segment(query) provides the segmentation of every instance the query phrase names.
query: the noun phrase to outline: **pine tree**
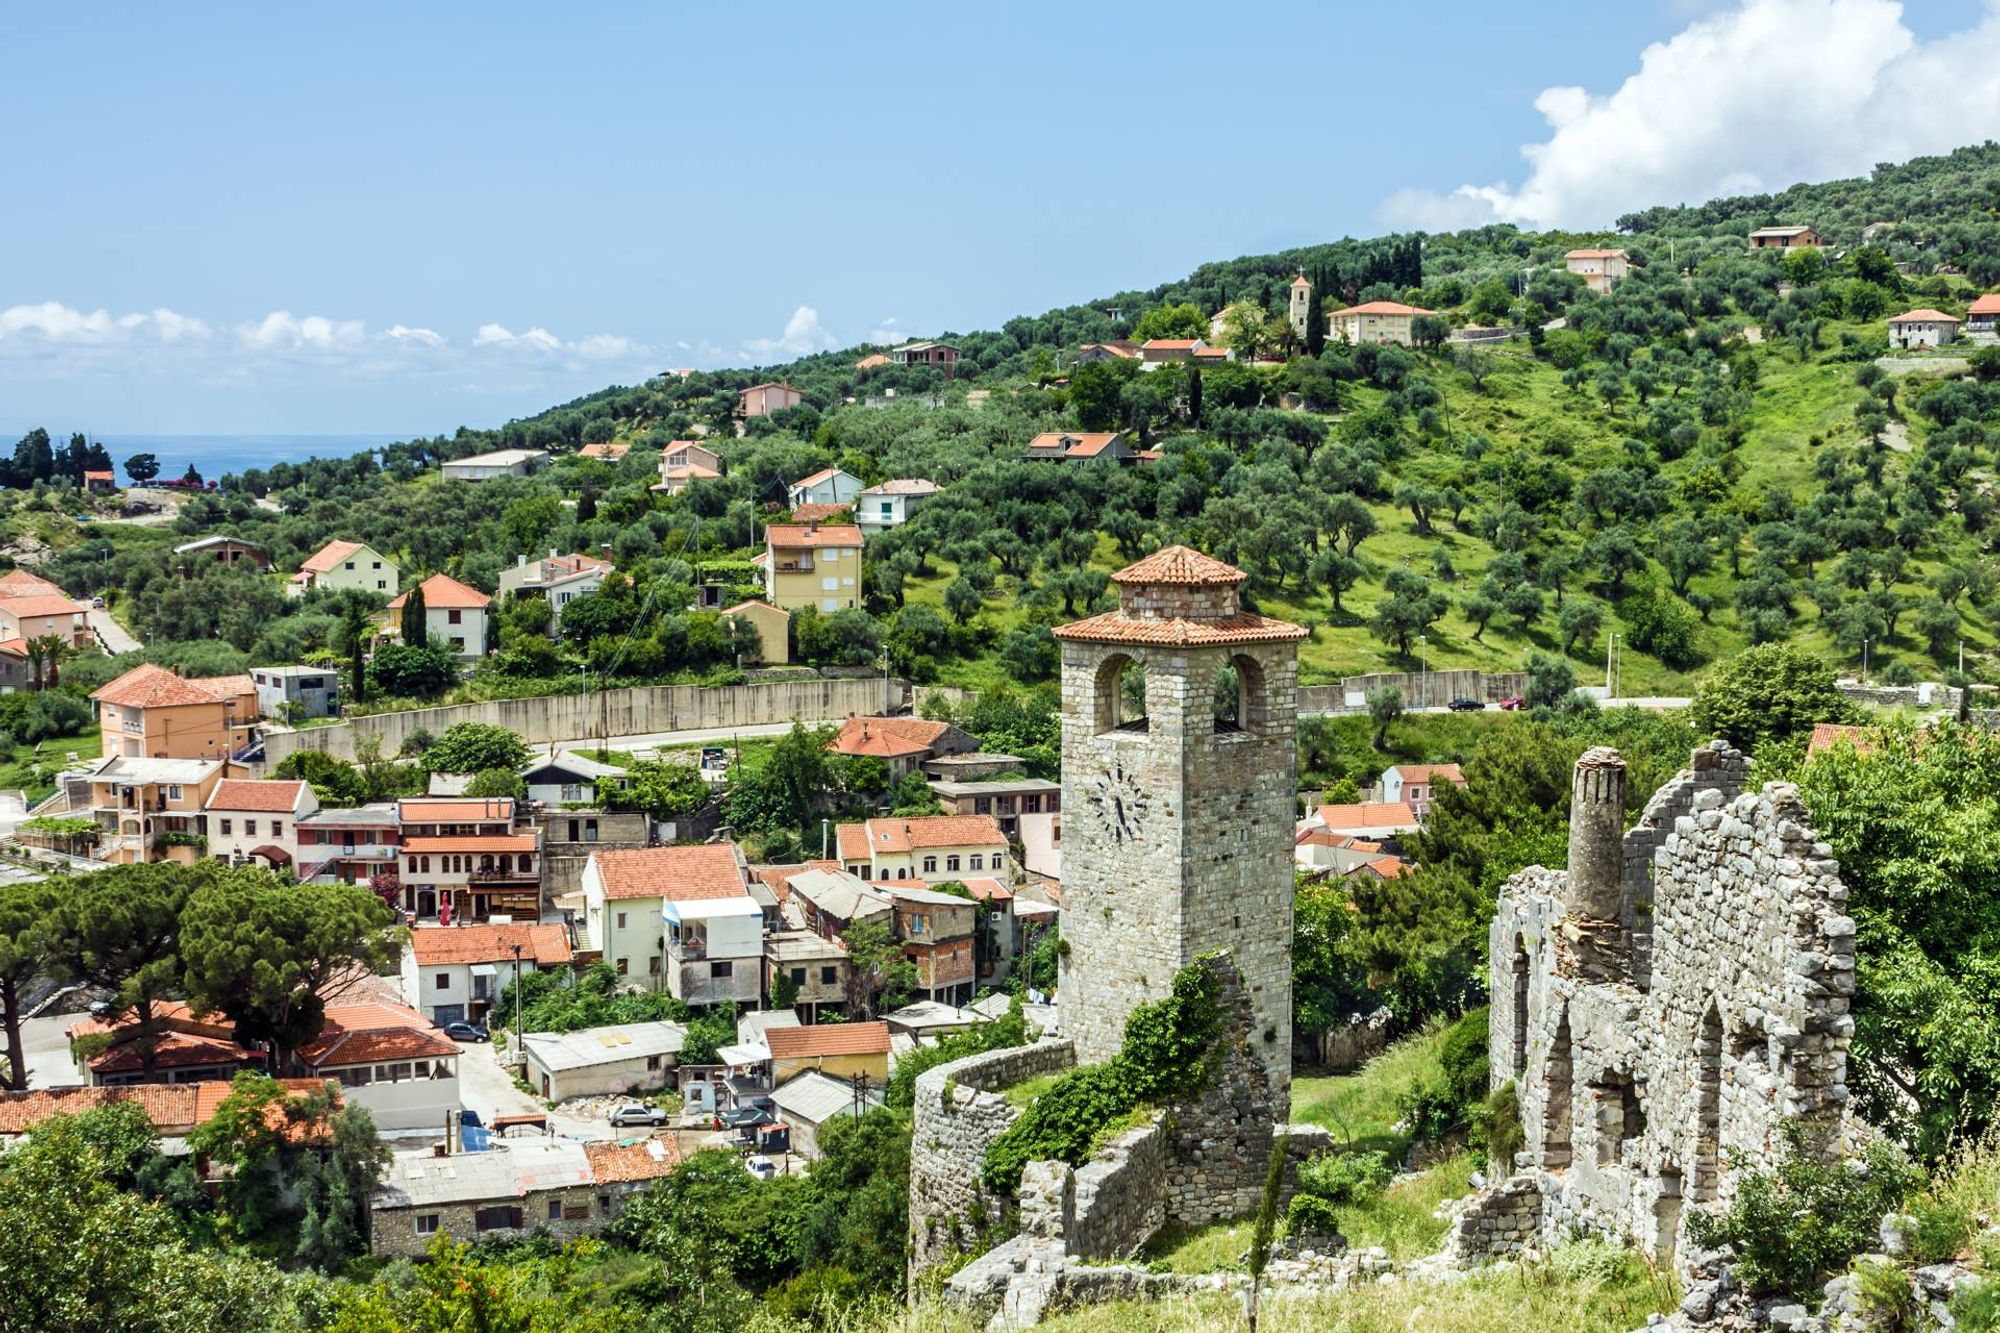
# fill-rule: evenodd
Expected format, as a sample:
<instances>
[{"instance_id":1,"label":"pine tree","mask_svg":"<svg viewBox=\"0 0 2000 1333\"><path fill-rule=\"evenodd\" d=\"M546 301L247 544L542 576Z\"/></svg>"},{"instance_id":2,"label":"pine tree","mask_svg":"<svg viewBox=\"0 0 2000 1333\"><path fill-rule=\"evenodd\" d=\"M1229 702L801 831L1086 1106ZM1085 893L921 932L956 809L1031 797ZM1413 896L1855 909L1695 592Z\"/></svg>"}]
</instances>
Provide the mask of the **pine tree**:
<instances>
[{"instance_id":1,"label":"pine tree","mask_svg":"<svg viewBox=\"0 0 2000 1333\"><path fill-rule=\"evenodd\" d=\"M1186 394L1188 415L1191 424L1198 427L1202 424L1203 406L1203 389L1201 372L1199 366L1191 366L1188 374Z\"/></svg>"}]
</instances>

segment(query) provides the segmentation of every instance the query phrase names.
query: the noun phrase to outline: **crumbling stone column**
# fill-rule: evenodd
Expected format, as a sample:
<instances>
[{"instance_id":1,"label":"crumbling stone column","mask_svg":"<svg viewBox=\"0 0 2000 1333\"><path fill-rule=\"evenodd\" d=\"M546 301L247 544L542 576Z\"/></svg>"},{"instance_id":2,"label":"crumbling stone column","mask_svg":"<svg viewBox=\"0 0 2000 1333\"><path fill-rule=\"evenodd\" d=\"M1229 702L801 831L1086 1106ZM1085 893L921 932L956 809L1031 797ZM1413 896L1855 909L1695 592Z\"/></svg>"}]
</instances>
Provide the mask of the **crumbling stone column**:
<instances>
[{"instance_id":1,"label":"crumbling stone column","mask_svg":"<svg viewBox=\"0 0 2000 1333\"><path fill-rule=\"evenodd\" d=\"M1617 751L1606 746L1587 749L1574 766L1568 865L1564 894L1565 934L1580 974L1590 979L1621 979L1629 972L1629 948L1623 930L1624 848L1623 844L1626 764Z\"/></svg>"}]
</instances>

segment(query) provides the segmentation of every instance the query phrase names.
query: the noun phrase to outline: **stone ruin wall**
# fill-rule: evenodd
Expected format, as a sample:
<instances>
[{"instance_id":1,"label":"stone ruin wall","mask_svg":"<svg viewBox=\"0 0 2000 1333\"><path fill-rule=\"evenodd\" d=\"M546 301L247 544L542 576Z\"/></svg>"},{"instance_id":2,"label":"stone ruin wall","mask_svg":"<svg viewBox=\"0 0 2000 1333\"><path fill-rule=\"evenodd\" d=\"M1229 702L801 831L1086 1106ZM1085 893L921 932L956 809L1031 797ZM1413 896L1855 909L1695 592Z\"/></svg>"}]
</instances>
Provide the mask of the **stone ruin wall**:
<instances>
[{"instance_id":1,"label":"stone ruin wall","mask_svg":"<svg viewBox=\"0 0 2000 1333\"><path fill-rule=\"evenodd\" d=\"M997 1222L1007 1202L988 1193L980 1183L987 1147L1018 1119L1021 1112L998 1091L1032 1078L1075 1067L1075 1050L1068 1041L1046 1040L1036 1044L981 1053L935 1067L919 1075L915 1084L911 1154L909 1265L914 1276L978 1244L980 1217Z\"/></svg>"},{"instance_id":2,"label":"stone ruin wall","mask_svg":"<svg viewBox=\"0 0 2000 1333\"><path fill-rule=\"evenodd\" d=\"M1658 1259L1677 1254L1685 1209L1726 1205L1742 1168L1768 1163L1781 1153L1781 1123L1798 1117L1831 1142L1844 1106L1854 936L1837 867L1789 783L1741 794L1743 758L1718 744L1696 751L1693 764L1657 793L1639 827L1621 836L1619 921L1626 946L1637 942L1625 921L1649 921L1650 949L1620 948L1582 906L1606 902L1605 886L1575 884L1574 873L1530 868L1504 886L1492 933L1493 993L1490 1045L1496 1087L1516 1075L1526 1150L1515 1159L1524 1174L1489 1191L1512 1199L1465 1205L1452 1244L1464 1251L1503 1255L1520 1237L1523 1200L1539 1200L1538 1237L1551 1242L1572 1231L1602 1231L1632 1239ZM1571 866L1609 863L1601 847L1595 860L1572 853ZM1592 821L1572 821L1573 838L1588 837ZM1634 852L1650 848L1650 881Z\"/></svg>"}]
</instances>

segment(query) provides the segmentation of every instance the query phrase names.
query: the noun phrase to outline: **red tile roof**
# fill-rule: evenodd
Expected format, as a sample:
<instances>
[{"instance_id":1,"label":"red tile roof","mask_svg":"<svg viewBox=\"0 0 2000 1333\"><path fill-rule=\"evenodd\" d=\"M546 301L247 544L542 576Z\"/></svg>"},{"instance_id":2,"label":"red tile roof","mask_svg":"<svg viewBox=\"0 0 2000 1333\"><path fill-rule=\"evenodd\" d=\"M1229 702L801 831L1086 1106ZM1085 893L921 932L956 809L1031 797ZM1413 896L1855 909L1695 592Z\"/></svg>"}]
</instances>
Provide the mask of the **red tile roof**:
<instances>
[{"instance_id":1,"label":"red tile roof","mask_svg":"<svg viewBox=\"0 0 2000 1333\"><path fill-rule=\"evenodd\" d=\"M1396 302L1379 300L1364 303L1342 309L1333 313L1332 318L1338 318L1349 315L1400 315L1404 316L1433 315L1435 311Z\"/></svg>"},{"instance_id":2,"label":"red tile roof","mask_svg":"<svg viewBox=\"0 0 2000 1333\"><path fill-rule=\"evenodd\" d=\"M1616 249L1576 249L1566 253L1565 259L1606 259L1614 257L1624 257L1626 252Z\"/></svg>"},{"instance_id":3,"label":"red tile roof","mask_svg":"<svg viewBox=\"0 0 2000 1333\"><path fill-rule=\"evenodd\" d=\"M101 702L123 707L142 708L214 704L243 693L254 693L254 685L247 676L200 678L181 677L163 667L143 663L96 690L90 697Z\"/></svg>"},{"instance_id":4,"label":"red tile roof","mask_svg":"<svg viewBox=\"0 0 2000 1333\"><path fill-rule=\"evenodd\" d=\"M592 854L607 900L657 898L667 901L694 901L747 895L746 872L734 843L719 843L598 852Z\"/></svg>"},{"instance_id":5,"label":"red tile roof","mask_svg":"<svg viewBox=\"0 0 2000 1333\"><path fill-rule=\"evenodd\" d=\"M679 1147L674 1137L668 1136L627 1144L604 1142L586 1142L584 1148L594 1182L599 1185L651 1180L668 1175L678 1168L681 1158Z\"/></svg>"},{"instance_id":6,"label":"red tile roof","mask_svg":"<svg viewBox=\"0 0 2000 1333\"><path fill-rule=\"evenodd\" d=\"M848 503L824 503L810 502L794 506L791 512L793 523L808 523L819 522L823 523L837 515L846 515L851 513L852 505Z\"/></svg>"},{"instance_id":7,"label":"red tile roof","mask_svg":"<svg viewBox=\"0 0 2000 1333\"><path fill-rule=\"evenodd\" d=\"M1031 439L1027 446L1029 452L1057 453L1065 457L1095 457L1123 437L1123 432L1045 432Z\"/></svg>"},{"instance_id":8,"label":"red tile roof","mask_svg":"<svg viewBox=\"0 0 2000 1333\"><path fill-rule=\"evenodd\" d=\"M1052 629L1054 637L1079 641L1160 645L1219 645L1307 638L1309 632L1304 627L1250 613L1210 619L1142 619L1112 611Z\"/></svg>"},{"instance_id":9,"label":"red tile roof","mask_svg":"<svg viewBox=\"0 0 2000 1333\"><path fill-rule=\"evenodd\" d=\"M321 574L330 572L340 566L357 552L365 548L362 543L333 539L301 564L300 571Z\"/></svg>"},{"instance_id":10,"label":"red tile roof","mask_svg":"<svg viewBox=\"0 0 2000 1333\"><path fill-rule=\"evenodd\" d=\"M1968 314L2000 314L2000 292L1983 294L1975 299L1968 308Z\"/></svg>"},{"instance_id":11,"label":"red tile roof","mask_svg":"<svg viewBox=\"0 0 2000 1333\"><path fill-rule=\"evenodd\" d=\"M1199 339L1150 339L1140 345L1142 350L1190 350L1203 340Z\"/></svg>"},{"instance_id":12,"label":"red tile roof","mask_svg":"<svg viewBox=\"0 0 2000 1333\"><path fill-rule=\"evenodd\" d=\"M55 583L23 569L16 568L0 574L0 597L19 597L35 595L64 596L63 589Z\"/></svg>"},{"instance_id":13,"label":"red tile roof","mask_svg":"<svg viewBox=\"0 0 2000 1333\"><path fill-rule=\"evenodd\" d=\"M301 1060L312 1067L344 1066L387 1061L425 1059L458 1055L458 1048L428 1020L414 1010L390 1004L361 1004L327 1008L321 1034L297 1052Z\"/></svg>"},{"instance_id":14,"label":"red tile roof","mask_svg":"<svg viewBox=\"0 0 2000 1333\"><path fill-rule=\"evenodd\" d=\"M977 900L983 901L1011 901L1014 895L1000 880L989 877L973 877L961 881Z\"/></svg>"},{"instance_id":15,"label":"red tile roof","mask_svg":"<svg viewBox=\"0 0 2000 1333\"><path fill-rule=\"evenodd\" d=\"M207 805L206 809L261 813L288 813L295 810L308 785L301 781L225 779L218 783Z\"/></svg>"},{"instance_id":16,"label":"red tile roof","mask_svg":"<svg viewBox=\"0 0 2000 1333\"><path fill-rule=\"evenodd\" d=\"M1120 584L1168 584L1185 585L1242 584L1249 577L1244 571L1184 545L1174 545L1162 549L1112 574L1111 581Z\"/></svg>"},{"instance_id":17,"label":"red tile roof","mask_svg":"<svg viewBox=\"0 0 2000 1333\"><path fill-rule=\"evenodd\" d=\"M429 966L513 961L513 946L520 944L523 959L543 968L565 965L572 960L572 951L565 930L559 925L496 924L414 927L410 934L410 948L417 964Z\"/></svg>"},{"instance_id":18,"label":"red tile roof","mask_svg":"<svg viewBox=\"0 0 2000 1333\"><path fill-rule=\"evenodd\" d=\"M419 586L423 594L426 609L475 609L488 607L491 600L487 595L444 574L436 574L424 580ZM388 604L390 609L399 609L407 603L409 592L405 590Z\"/></svg>"},{"instance_id":19,"label":"red tile roof","mask_svg":"<svg viewBox=\"0 0 2000 1333\"><path fill-rule=\"evenodd\" d=\"M510 798L409 797L398 801L398 818L405 823L461 823L511 820L514 814L514 801Z\"/></svg>"},{"instance_id":20,"label":"red tile roof","mask_svg":"<svg viewBox=\"0 0 2000 1333\"><path fill-rule=\"evenodd\" d=\"M114 1104L136 1103L161 1134L178 1135L212 1119L234 1087L226 1080L192 1083L73 1087L0 1093L0 1136L28 1133L52 1116L76 1114ZM278 1082L291 1096L303 1096L323 1086L319 1079L285 1079Z\"/></svg>"},{"instance_id":21,"label":"red tile roof","mask_svg":"<svg viewBox=\"0 0 2000 1333\"><path fill-rule=\"evenodd\" d=\"M1891 317L1887 323L1894 324L1908 322L1936 322L1963 323L1959 318L1931 308L1919 308Z\"/></svg>"},{"instance_id":22,"label":"red tile roof","mask_svg":"<svg viewBox=\"0 0 2000 1333\"><path fill-rule=\"evenodd\" d=\"M772 1028L765 1031L766 1043L774 1059L802 1059L848 1055L888 1054L890 1047L888 1023L877 1020L868 1022L831 1023L789 1028Z\"/></svg>"},{"instance_id":23,"label":"red tile roof","mask_svg":"<svg viewBox=\"0 0 2000 1333\"><path fill-rule=\"evenodd\" d=\"M1458 764L1454 763L1434 764L1401 764L1392 766L1391 771L1396 772L1405 783L1419 783L1428 782L1434 784L1441 782L1464 786L1465 780Z\"/></svg>"},{"instance_id":24,"label":"red tile roof","mask_svg":"<svg viewBox=\"0 0 2000 1333\"><path fill-rule=\"evenodd\" d=\"M1396 857L1386 856L1373 859L1362 864L1348 873L1372 873L1380 878L1387 879L1397 878L1412 872L1414 867Z\"/></svg>"},{"instance_id":25,"label":"red tile roof","mask_svg":"<svg viewBox=\"0 0 2000 1333\"><path fill-rule=\"evenodd\" d=\"M945 815L903 818L887 817L868 820L864 825L839 825L842 853L844 858L859 860L869 857L868 849L848 858L848 848L853 845L848 829L866 830L862 835L866 847L876 852L901 853L936 847L1005 845L1006 839L992 815Z\"/></svg>"},{"instance_id":26,"label":"red tile roof","mask_svg":"<svg viewBox=\"0 0 2000 1333\"><path fill-rule=\"evenodd\" d=\"M773 524L766 528L768 544L773 548L859 547L864 543L859 527L851 524L814 526L787 524Z\"/></svg>"},{"instance_id":27,"label":"red tile roof","mask_svg":"<svg viewBox=\"0 0 2000 1333\"><path fill-rule=\"evenodd\" d=\"M1823 723L1814 726L1806 751L1809 758L1830 750L1843 743L1852 745L1858 753L1868 754L1879 746L1880 734L1879 729L1863 726Z\"/></svg>"},{"instance_id":28,"label":"red tile roof","mask_svg":"<svg viewBox=\"0 0 2000 1333\"><path fill-rule=\"evenodd\" d=\"M1414 828L1419 822L1409 804L1405 802L1367 802L1350 804L1326 804L1318 807L1319 818L1329 829L1336 830L1367 827L1402 826Z\"/></svg>"},{"instance_id":29,"label":"red tile roof","mask_svg":"<svg viewBox=\"0 0 2000 1333\"><path fill-rule=\"evenodd\" d=\"M54 616L68 614L80 614L87 610L84 605L59 593L52 594L0 595L0 610L17 618Z\"/></svg>"},{"instance_id":30,"label":"red tile roof","mask_svg":"<svg viewBox=\"0 0 2000 1333\"><path fill-rule=\"evenodd\" d=\"M811 486L823 481L831 480L841 471L836 468L825 468L798 480L792 484L794 488Z\"/></svg>"},{"instance_id":31,"label":"red tile roof","mask_svg":"<svg viewBox=\"0 0 2000 1333\"><path fill-rule=\"evenodd\" d=\"M839 824L835 829L837 849L843 861L866 861L870 859L869 841L866 827L861 824Z\"/></svg>"},{"instance_id":32,"label":"red tile roof","mask_svg":"<svg viewBox=\"0 0 2000 1333\"><path fill-rule=\"evenodd\" d=\"M892 758L927 752L949 729L949 724L918 718L870 717L849 717L829 748L838 753Z\"/></svg>"},{"instance_id":33,"label":"red tile roof","mask_svg":"<svg viewBox=\"0 0 2000 1333\"><path fill-rule=\"evenodd\" d=\"M622 458L628 453L631 447L629 443L600 442L583 445L579 450L579 456L585 458Z\"/></svg>"}]
</instances>

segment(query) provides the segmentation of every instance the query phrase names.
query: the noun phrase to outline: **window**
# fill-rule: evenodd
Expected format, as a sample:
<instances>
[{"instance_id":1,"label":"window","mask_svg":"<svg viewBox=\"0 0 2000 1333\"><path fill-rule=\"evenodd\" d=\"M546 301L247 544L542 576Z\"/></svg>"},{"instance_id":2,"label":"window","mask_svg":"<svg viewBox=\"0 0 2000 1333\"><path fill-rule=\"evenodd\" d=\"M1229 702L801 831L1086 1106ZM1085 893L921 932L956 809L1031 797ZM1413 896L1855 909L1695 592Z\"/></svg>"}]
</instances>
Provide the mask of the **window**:
<instances>
[{"instance_id":1,"label":"window","mask_svg":"<svg viewBox=\"0 0 2000 1333\"><path fill-rule=\"evenodd\" d=\"M167 788L167 796L170 801L179 801L183 799L183 787L179 784L170 784Z\"/></svg>"},{"instance_id":2,"label":"window","mask_svg":"<svg viewBox=\"0 0 2000 1333\"><path fill-rule=\"evenodd\" d=\"M937 869L937 858L934 856L928 856L922 859L923 871L926 875L936 873Z\"/></svg>"},{"instance_id":3,"label":"window","mask_svg":"<svg viewBox=\"0 0 2000 1333\"><path fill-rule=\"evenodd\" d=\"M599 825L596 819L585 820L585 842L597 842L599 835ZM527 869L524 861L523 869Z\"/></svg>"},{"instance_id":4,"label":"window","mask_svg":"<svg viewBox=\"0 0 2000 1333\"><path fill-rule=\"evenodd\" d=\"M836 576L829 575L822 577L822 591L837 591L839 586L839 581Z\"/></svg>"},{"instance_id":5,"label":"window","mask_svg":"<svg viewBox=\"0 0 2000 1333\"><path fill-rule=\"evenodd\" d=\"M956 873L961 869L961 858L955 854L946 856L946 868L947 872Z\"/></svg>"},{"instance_id":6,"label":"window","mask_svg":"<svg viewBox=\"0 0 2000 1333\"><path fill-rule=\"evenodd\" d=\"M371 568L379 571L382 567L381 561L375 561L371 563Z\"/></svg>"},{"instance_id":7,"label":"window","mask_svg":"<svg viewBox=\"0 0 2000 1333\"><path fill-rule=\"evenodd\" d=\"M660 1070L663 1057L656 1054L647 1056L647 1068L649 1072L656 1072Z\"/></svg>"},{"instance_id":8,"label":"window","mask_svg":"<svg viewBox=\"0 0 2000 1333\"><path fill-rule=\"evenodd\" d=\"M820 973L820 982L825 985L832 985L836 983L838 974L836 965L821 966Z\"/></svg>"},{"instance_id":9,"label":"window","mask_svg":"<svg viewBox=\"0 0 2000 1333\"><path fill-rule=\"evenodd\" d=\"M983 870L984 859L982 854L972 854L969 859L969 869L975 871Z\"/></svg>"},{"instance_id":10,"label":"window","mask_svg":"<svg viewBox=\"0 0 2000 1333\"><path fill-rule=\"evenodd\" d=\"M350 560L343 563L345 571L353 571L356 567L355 561Z\"/></svg>"},{"instance_id":11,"label":"window","mask_svg":"<svg viewBox=\"0 0 2000 1333\"><path fill-rule=\"evenodd\" d=\"M733 962L725 960L719 960L710 962L710 977L715 978L727 978L733 975Z\"/></svg>"},{"instance_id":12,"label":"window","mask_svg":"<svg viewBox=\"0 0 2000 1333\"><path fill-rule=\"evenodd\" d=\"M244 824L244 832L247 837L254 837L257 833L257 825L255 819L245 819Z\"/></svg>"},{"instance_id":13,"label":"window","mask_svg":"<svg viewBox=\"0 0 2000 1333\"><path fill-rule=\"evenodd\" d=\"M520 1207L503 1205L477 1209L475 1216L475 1223L478 1230L483 1231L499 1229L519 1229L522 1225L522 1211Z\"/></svg>"},{"instance_id":14,"label":"window","mask_svg":"<svg viewBox=\"0 0 2000 1333\"><path fill-rule=\"evenodd\" d=\"M220 820L220 826L219 831L222 836L228 836L232 835L233 829L233 820L225 818Z\"/></svg>"},{"instance_id":15,"label":"window","mask_svg":"<svg viewBox=\"0 0 2000 1333\"><path fill-rule=\"evenodd\" d=\"M547 1217L550 1222L557 1222L562 1220L563 1211L561 1201L557 1199L550 1199L547 1205Z\"/></svg>"},{"instance_id":16,"label":"window","mask_svg":"<svg viewBox=\"0 0 2000 1333\"><path fill-rule=\"evenodd\" d=\"M616 913L616 925L620 930L627 928L627 913L623 912Z\"/></svg>"},{"instance_id":17,"label":"window","mask_svg":"<svg viewBox=\"0 0 2000 1333\"><path fill-rule=\"evenodd\" d=\"M575 842L579 840L580 830L580 822L576 819L570 819L568 822L568 841Z\"/></svg>"},{"instance_id":18,"label":"window","mask_svg":"<svg viewBox=\"0 0 2000 1333\"><path fill-rule=\"evenodd\" d=\"M414 1217L414 1230L416 1235L426 1236L435 1234L439 1228L439 1214L419 1214Z\"/></svg>"},{"instance_id":19,"label":"window","mask_svg":"<svg viewBox=\"0 0 2000 1333\"><path fill-rule=\"evenodd\" d=\"M625 958L620 958L616 960L616 973L621 976L627 975L629 970L628 965L628 960Z\"/></svg>"},{"instance_id":20,"label":"window","mask_svg":"<svg viewBox=\"0 0 2000 1333\"><path fill-rule=\"evenodd\" d=\"M992 798L988 796L977 796L975 800L975 814L990 814L992 810Z\"/></svg>"},{"instance_id":21,"label":"window","mask_svg":"<svg viewBox=\"0 0 2000 1333\"><path fill-rule=\"evenodd\" d=\"M806 982L807 974L807 969L802 966L790 968L790 978L795 985L803 986Z\"/></svg>"},{"instance_id":22,"label":"window","mask_svg":"<svg viewBox=\"0 0 2000 1333\"><path fill-rule=\"evenodd\" d=\"M271 836L275 839L283 836L283 823L279 820L273 820L271 826Z\"/></svg>"},{"instance_id":23,"label":"window","mask_svg":"<svg viewBox=\"0 0 2000 1333\"><path fill-rule=\"evenodd\" d=\"M454 652L463 653L465 646L464 638L455 636L449 639L449 645Z\"/></svg>"},{"instance_id":24,"label":"window","mask_svg":"<svg viewBox=\"0 0 2000 1333\"><path fill-rule=\"evenodd\" d=\"M436 988L440 990L446 990L450 989L450 978L448 972L440 971L436 976Z\"/></svg>"},{"instance_id":25,"label":"window","mask_svg":"<svg viewBox=\"0 0 2000 1333\"><path fill-rule=\"evenodd\" d=\"M1021 813L1039 813L1041 809L1041 798L1039 794L1032 794L1021 797Z\"/></svg>"},{"instance_id":26,"label":"window","mask_svg":"<svg viewBox=\"0 0 2000 1333\"><path fill-rule=\"evenodd\" d=\"M457 609L451 609L447 611L447 623L453 625L461 624L463 614L461 610Z\"/></svg>"}]
</instances>

